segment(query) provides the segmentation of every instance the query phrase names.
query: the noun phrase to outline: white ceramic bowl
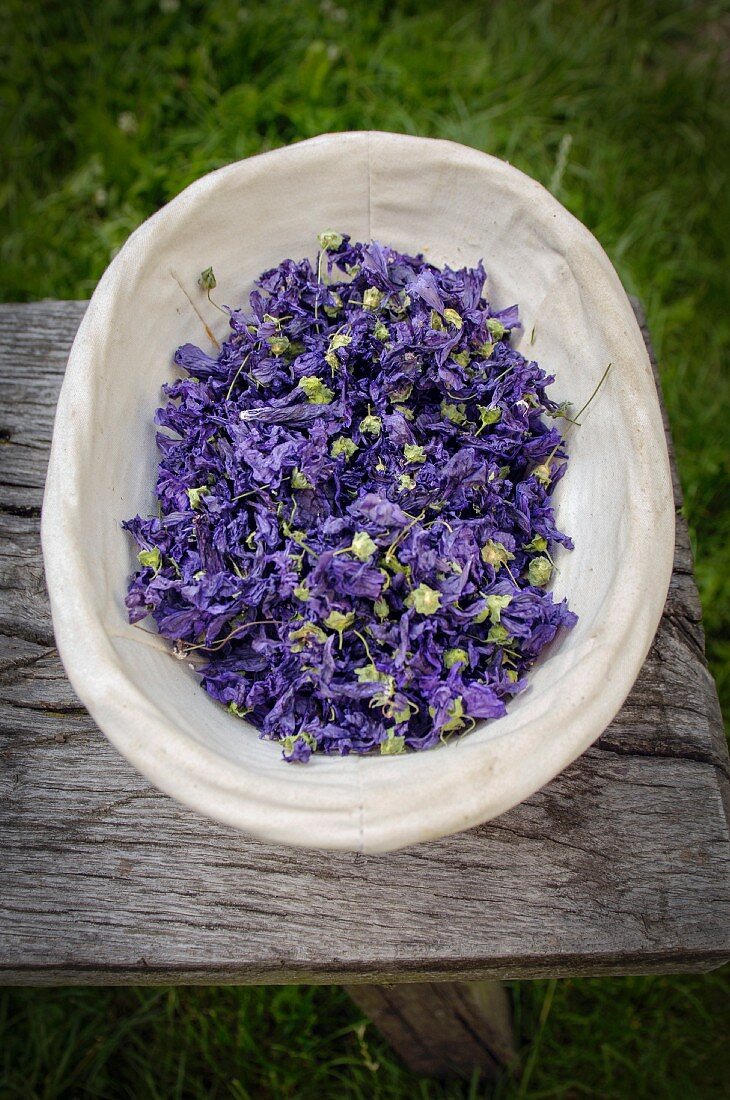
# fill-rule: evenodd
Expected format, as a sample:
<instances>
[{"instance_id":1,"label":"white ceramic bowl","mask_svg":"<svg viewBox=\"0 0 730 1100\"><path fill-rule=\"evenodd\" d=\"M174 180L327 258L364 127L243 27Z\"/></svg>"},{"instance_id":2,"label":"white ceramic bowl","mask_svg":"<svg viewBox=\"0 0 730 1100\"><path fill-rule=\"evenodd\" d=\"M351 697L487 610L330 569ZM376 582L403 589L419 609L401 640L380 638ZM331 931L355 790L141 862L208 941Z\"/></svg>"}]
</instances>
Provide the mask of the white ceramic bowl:
<instances>
[{"instance_id":1,"label":"white ceramic bowl","mask_svg":"<svg viewBox=\"0 0 730 1100\"><path fill-rule=\"evenodd\" d=\"M674 514L667 453L654 382L640 331L618 278L596 239L538 184L498 159L452 143L384 133L330 134L228 166L196 182L134 232L98 284L73 346L58 407L43 513L42 538L57 643L74 689L113 744L148 779L184 804L259 837L294 845L373 852L391 850L468 828L508 809L544 785L596 739L619 710L645 658L662 611L671 571ZM279 749L207 697L186 663L173 659L162 641L128 625L123 600L135 561L131 539L119 528L123 518L154 512L153 489L157 457L152 420L163 381L173 378L172 353L185 340L206 344L202 320L221 336L227 325L195 285L199 270L213 264L221 301L244 304L254 276L287 256L315 255L317 233L326 228L345 230L358 240L378 239L410 253L424 250L432 262L464 265L483 257L489 275L488 297L499 308L518 302L525 328L517 346L558 377L552 394L582 404L610 361L609 379L570 442L571 467L555 493L559 525L575 538L575 552L559 554L555 589L580 616L576 628L559 636L533 669L530 689L510 703L508 713L449 746L399 757L314 758L307 767L282 764Z\"/></svg>"}]
</instances>

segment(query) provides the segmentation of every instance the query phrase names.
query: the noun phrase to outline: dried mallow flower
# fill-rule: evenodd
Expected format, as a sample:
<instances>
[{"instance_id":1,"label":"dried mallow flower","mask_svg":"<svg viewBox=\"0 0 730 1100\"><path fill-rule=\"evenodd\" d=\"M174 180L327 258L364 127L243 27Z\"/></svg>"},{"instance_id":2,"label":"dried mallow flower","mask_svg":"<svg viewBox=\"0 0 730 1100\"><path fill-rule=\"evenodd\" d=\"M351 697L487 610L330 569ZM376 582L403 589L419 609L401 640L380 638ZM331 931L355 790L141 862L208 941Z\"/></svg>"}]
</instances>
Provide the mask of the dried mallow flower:
<instances>
[{"instance_id":1,"label":"dried mallow flower","mask_svg":"<svg viewBox=\"0 0 730 1100\"><path fill-rule=\"evenodd\" d=\"M286 761L304 763L314 754L380 753L387 756L425 749L469 732L478 721L499 718L512 697L528 687L527 674L540 652L577 618L550 590L556 547L572 549L571 539L557 528L551 496L567 465L566 436L578 419L546 395L553 378L513 348L510 337L519 324L517 306L495 312L485 296L485 267L443 269L374 241L358 244L331 228L319 234L317 262L285 260L259 277L246 309L225 308L231 333L214 355L186 343L174 355L183 377L163 387L166 402L156 415L160 461L156 487L158 514L123 524L137 543L138 563L126 600L131 623L151 616L180 659L194 653L203 688L218 702L281 746ZM209 295L217 279L210 265L198 276L201 290Z\"/></svg>"}]
</instances>

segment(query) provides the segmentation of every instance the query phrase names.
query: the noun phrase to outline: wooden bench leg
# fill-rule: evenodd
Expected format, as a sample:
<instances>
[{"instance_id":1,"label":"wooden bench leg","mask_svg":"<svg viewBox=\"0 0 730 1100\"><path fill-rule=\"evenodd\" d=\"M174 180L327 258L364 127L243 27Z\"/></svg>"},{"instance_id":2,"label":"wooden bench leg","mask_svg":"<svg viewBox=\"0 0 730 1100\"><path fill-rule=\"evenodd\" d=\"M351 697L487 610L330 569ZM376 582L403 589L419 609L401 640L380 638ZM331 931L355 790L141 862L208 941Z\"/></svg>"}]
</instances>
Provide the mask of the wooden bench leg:
<instances>
[{"instance_id":1,"label":"wooden bench leg","mask_svg":"<svg viewBox=\"0 0 730 1100\"><path fill-rule=\"evenodd\" d=\"M421 1075L440 1077L456 1076L469 1079L477 1066L487 1077L494 1077L504 1068L515 1067L517 1058L511 1019L511 1008L507 992L501 982L482 982L456 983L415 983L392 985L354 985L344 987L350 997L370 1019L410 1069Z\"/></svg>"}]
</instances>

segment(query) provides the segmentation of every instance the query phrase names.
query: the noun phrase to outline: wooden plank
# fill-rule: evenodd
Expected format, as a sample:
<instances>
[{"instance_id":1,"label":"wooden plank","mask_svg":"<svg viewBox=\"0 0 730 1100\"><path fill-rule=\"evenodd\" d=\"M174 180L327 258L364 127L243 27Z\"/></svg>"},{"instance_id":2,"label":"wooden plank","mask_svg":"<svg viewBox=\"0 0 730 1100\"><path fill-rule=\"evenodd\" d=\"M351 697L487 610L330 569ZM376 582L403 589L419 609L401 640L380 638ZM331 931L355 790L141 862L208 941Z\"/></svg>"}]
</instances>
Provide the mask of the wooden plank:
<instances>
[{"instance_id":1,"label":"wooden plank","mask_svg":"<svg viewBox=\"0 0 730 1100\"><path fill-rule=\"evenodd\" d=\"M516 1066L517 1057L512 1027L511 1007L506 989L500 982L470 982L458 983L441 982L397 985L362 985L345 987L354 1001L368 1016L410 1069L416 1073L429 1076L471 1078L475 1069L480 1069L485 1077L495 1078L503 1069Z\"/></svg>"},{"instance_id":2,"label":"wooden plank","mask_svg":"<svg viewBox=\"0 0 730 1100\"><path fill-rule=\"evenodd\" d=\"M179 806L152 788L110 747L72 694L54 648L38 541L38 519L53 410L70 341L84 307L82 302L0 306L0 434L4 461L0 475L0 754L2 760L0 976L7 982L393 982L706 969L730 956L730 850L725 812L728 764L714 686L704 663L702 629L688 541L681 525L672 588L652 652L623 710L592 749L537 795L495 821L470 832L382 857L294 851L252 840Z\"/></svg>"},{"instance_id":3,"label":"wooden plank","mask_svg":"<svg viewBox=\"0 0 730 1100\"><path fill-rule=\"evenodd\" d=\"M0 384L3 388L0 406L0 444L3 461L0 465L0 514L16 511L21 515L39 516L56 402L70 347L86 307L86 302L65 302L44 301L19 305L0 305Z\"/></svg>"}]
</instances>

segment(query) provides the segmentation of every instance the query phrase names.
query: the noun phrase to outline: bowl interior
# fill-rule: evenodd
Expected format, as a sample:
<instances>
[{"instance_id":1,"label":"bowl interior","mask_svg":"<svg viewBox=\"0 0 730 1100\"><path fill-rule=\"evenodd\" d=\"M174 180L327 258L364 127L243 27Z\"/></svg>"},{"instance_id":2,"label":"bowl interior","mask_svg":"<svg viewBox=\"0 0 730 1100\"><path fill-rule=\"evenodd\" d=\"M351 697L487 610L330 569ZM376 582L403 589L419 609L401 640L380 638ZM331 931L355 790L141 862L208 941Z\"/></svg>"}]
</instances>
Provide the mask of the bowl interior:
<instances>
[{"instance_id":1,"label":"bowl interior","mask_svg":"<svg viewBox=\"0 0 730 1100\"><path fill-rule=\"evenodd\" d=\"M223 169L188 189L134 234L102 280L74 349L59 413L44 532L51 590L63 654L76 689L121 750L165 789L208 812L260 832L253 803L266 799L282 824L280 838L308 844L288 815L297 808L327 815L334 846L363 846L364 790L373 799L371 811L417 820L418 808L449 802L455 827L482 819L539 786L600 733L628 690L656 625L664 593L650 595L651 569L636 542L654 526L666 542L668 481L661 423L643 344L618 280L594 239L535 183L494 159L451 144L377 134L346 134L317 139ZM374 238L407 252L423 252L435 264L465 265L483 258L488 274L486 296L499 309L517 302L524 327L516 346L557 377L551 395L582 405L611 361L613 370L581 428L571 431L569 473L556 490L558 524L574 538L575 551L558 553L553 588L580 617L573 631L560 634L532 671L530 689L511 703L506 718L483 725L455 746L400 758L316 759L306 768L286 768L277 749L206 696L187 663L174 660L161 640L128 625L123 600L135 560L131 540L119 529L122 519L155 511L153 488L158 459L153 422L162 383L176 376L171 354L186 340L212 350L206 326L221 339L228 326L197 286L198 273L212 263L218 282L217 299L235 307L245 303L255 275L286 257L314 256L319 230L343 230L359 241ZM82 594L71 607L61 590L72 579L71 565L83 576ZM396 791L410 785L413 804L399 811ZM653 586L666 589L667 570L661 554ZM501 752L521 778L516 785L498 762ZM465 767L480 779L467 791L459 779ZM594 705L597 685L606 693L603 707ZM510 738L508 750L489 748ZM53 567L62 552L68 565Z\"/></svg>"}]
</instances>

